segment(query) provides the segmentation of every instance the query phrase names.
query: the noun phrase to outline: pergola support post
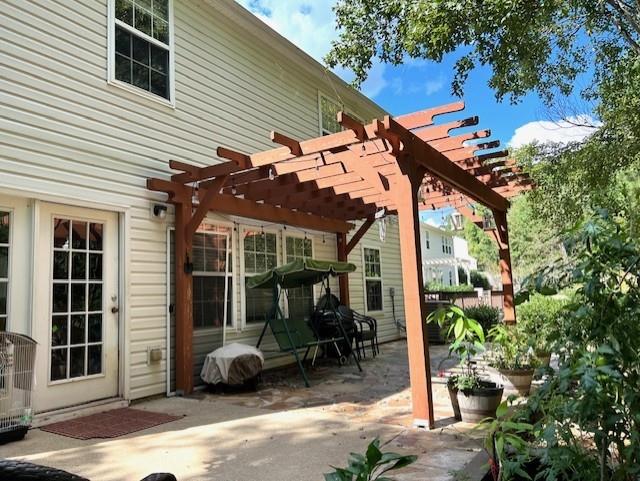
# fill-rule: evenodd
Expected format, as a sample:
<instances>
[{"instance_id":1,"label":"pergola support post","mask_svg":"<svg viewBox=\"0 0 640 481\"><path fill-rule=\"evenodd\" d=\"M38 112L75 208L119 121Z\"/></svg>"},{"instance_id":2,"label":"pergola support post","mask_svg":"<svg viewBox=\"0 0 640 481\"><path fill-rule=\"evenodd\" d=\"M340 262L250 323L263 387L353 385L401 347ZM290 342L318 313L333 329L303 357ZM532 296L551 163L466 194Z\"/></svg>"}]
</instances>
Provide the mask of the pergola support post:
<instances>
[{"instance_id":1,"label":"pergola support post","mask_svg":"<svg viewBox=\"0 0 640 481\"><path fill-rule=\"evenodd\" d=\"M494 210L493 213L496 225L495 229L485 230L486 234L495 241L499 252L499 264L503 289L503 317L506 324L516 324L515 302L512 267L510 253L508 233L507 216L505 212ZM471 221L476 223L476 217L468 207L462 206L457 207L458 212Z\"/></svg>"},{"instance_id":2,"label":"pergola support post","mask_svg":"<svg viewBox=\"0 0 640 481\"><path fill-rule=\"evenodd\" d=\"M184 199L180 202L175 204L175 303L176 308L175 315L175 357L176 393L184 395L190 394L193 390L193 286L191 270L192 235L189 235L187 227L192 217L192 206L191 199Z\"/></svg>"},{"instance_id":3,"label":"pergola support post","mask_svg":"<svg viewBox=\"0 0 640 481\"><path fill-rule=\"evenodd\" d=\"M348 275L341 275L338 277L339 283L339 291L341 304L348 306L350 306L349 283ZM346 233L337 233L337 255L338 261L347 262L348 255L347 252L347 238Z\"/></svg>"},{"instance_id":4,"label":"pergola support post","mask_svg":"<svg viewBox=\"0 0 640 481\"><path fill-rule=\"evenodd\" d=\"M494 218L496 226L495 238L497 242L499 251L499 262L503 292L503 302L504 322L507 324L516 324L515 300L514 296L513 277L509 242L507 218L506 212L494 211Z\"/></svg>"},{"instance_id":5,"label":"pergola support post","mask_svg":"<svg viewBox=\"0 0 640 481\"><path fill-rule=\"evenodd\" d=\"M399 178L396 185L400 244L407 340L414 426L431 429L435 428L428 337L426 326L426 308L423 283L418 198L418 191L424 174L423 170L407 163L407 172Z\"/></svg>"}]
</instances>

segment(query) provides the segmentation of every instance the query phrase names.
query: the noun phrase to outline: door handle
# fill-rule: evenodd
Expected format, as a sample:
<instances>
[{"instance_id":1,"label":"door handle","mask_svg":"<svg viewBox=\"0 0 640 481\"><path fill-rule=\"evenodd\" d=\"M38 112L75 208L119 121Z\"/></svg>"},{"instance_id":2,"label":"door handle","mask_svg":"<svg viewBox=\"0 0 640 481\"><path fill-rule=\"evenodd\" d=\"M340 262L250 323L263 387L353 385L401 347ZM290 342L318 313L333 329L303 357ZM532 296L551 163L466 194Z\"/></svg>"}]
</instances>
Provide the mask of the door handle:
<instances>
[{"instance_id":1,"label":"door handle","mask_svg":"<svg viewBox=\"0 0 640 481\"><path fill-rule=\"evenodd\" d=\"M119 307L112 307L111 310L112 313L115 314L119 312Z\"/></svg>"}]
</instances>

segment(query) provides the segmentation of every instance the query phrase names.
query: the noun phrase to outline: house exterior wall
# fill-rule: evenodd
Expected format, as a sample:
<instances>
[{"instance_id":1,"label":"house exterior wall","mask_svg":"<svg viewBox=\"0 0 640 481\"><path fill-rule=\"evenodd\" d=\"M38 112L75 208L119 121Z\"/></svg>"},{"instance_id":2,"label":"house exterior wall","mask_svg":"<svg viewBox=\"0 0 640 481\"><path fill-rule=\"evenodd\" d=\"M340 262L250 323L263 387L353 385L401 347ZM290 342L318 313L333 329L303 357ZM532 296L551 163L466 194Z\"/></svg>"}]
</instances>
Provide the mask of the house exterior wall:
<instances>
[{"instance_id":1,"label":"house exterior wall","mask_svg":"<svg viewBox=\"0 0 640 481\"><path fill-rule=\"evenodd\" d=\"M426 223L422 223L420 227L421 237L421 244L423 263L423 279L425 283L431 282L442 283L446 285L454 285L459 283L457 272L456 264L462 268L468 270L472 270L477 268L477 261L469 255L467 242L463 238L455 236L444 230ZM443 245L446 241L450 249L443 251ZM427 238L430 244L427 247Z\"/></svg>"},{"instance_id":2,"label":"house exterior wall","mask_svg":"<svg viewBox=\"0 0 640 481\"><path fill-rule=\"evenodd\" d=\"M120 217L121 281L121 395L133 399L165 392L167 375L167 228L172 225L173 213L170 207L165 222L152 218L151 207L166 197L146 190L147 177L169 177L169 160L174 159L201 165L216 163L215 148L220 145L246 152L271 148L267 133L271 128L298 139L319 135L318 94L322 93L339 98L353 113L366 120L383 114L383 110L347 86L230 0L208 1L173 0L175 59L175 108L107 83L108 43L108 0L32 0L5 0L0 15L0 50L3 66L0 164L0 194L28 200L28 225L36 226L38 204L45 201L117 211ZM396 287L396 312L403 313L397 227L391 221L383 247L384 288ZM317 233L313 239L318 258L335 258L335 236L327 234L325 245ZM390 303L386 301L380 330L384 341L398 336L391 323ZM231 329L228 340L254 343L258 329ZM362 282L357 274L352 276L351 297L356 308L362 311ZM147 348L162 347L164 360L157 364L147 364ZM212 339L197 335L197 359L201 361ZM234 279L234 315L241 316L241 285ZM16 320L11 327L29 334L33 320ZM357 246L349 259L361 268L361 252ZM234 272L238 272L240 251L236 234ZM209 215L208 221L234 222L229 218ZM380 243L371 231L362 242ZM35 302L32 291L27 304ZM33 227L31 242L38 229Z\"/></svg>"}]
</instances>

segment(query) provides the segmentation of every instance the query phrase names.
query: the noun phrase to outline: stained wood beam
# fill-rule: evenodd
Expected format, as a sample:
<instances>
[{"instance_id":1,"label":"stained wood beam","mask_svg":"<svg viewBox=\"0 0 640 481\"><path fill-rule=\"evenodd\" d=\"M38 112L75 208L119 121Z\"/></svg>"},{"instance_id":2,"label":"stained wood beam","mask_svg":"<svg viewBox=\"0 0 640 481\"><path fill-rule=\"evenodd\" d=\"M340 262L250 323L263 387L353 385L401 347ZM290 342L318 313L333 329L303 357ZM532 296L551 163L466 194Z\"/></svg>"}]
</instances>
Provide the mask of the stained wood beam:
<instances>
[{"instance_id":1,"label":"stained wood beam","mask_svg":"<svg viewBox=\"0 0 640 481\"><path fill-rule=\"evenodd\" d=\"M408 130L388 116L385 116L384 121L378 123L378 135L385 137L389 131L401 137L412 159L421 165L431 174L441 179L454 187L462 193L490 208L506 211L510 203L504 198L457 165L451 162L436 150L417 139L415 134Z\"/></svg>"},{"instance_id":2,"label":"stained wood beam","mask_svg":"<svg viewBox=\"0 0 640 481\"><path fill-rule=\"evenodd\" d=\"M346 246L346 254L348 255L355 247L373 224L375 222L375 218L376 217L372 216L367 218L354 234L349 241Z\"/></svg>"},{"instance_id":3,"label":"stained wood beam","mask_svg":"<svg viewBox=\"0 0 640 481\"><path fill-rule=\"evenodd\" d=\"M432 125L435 116L458 111L464 110L465 106L464 102L461 101L443 105L396 117L397 120L408 129L416 129Z\"/></svg>"},{"instance_id":4,"label":"stained wood beam","mask_svg":"<svg viewBox=\"0 0 640 481\"><path fill-rule=\"evenodd\" d=\"M261 204L250 200L242 199L232 196L224 194L219 194L215 199L215 212L249 218L269 222L294 226L311 230L317 230L325 232L348 232L354 227L353 224L338 220L297 211L282 207L277 207L267 204Z\"/></svg>"},{"instance_id":5,"label":"stained wood beam","mask_svg":"<svg viewBox=\"0 0 640 481\"><path fill-rule=\"evenodd\" d=\"M221 190L228 178L228 176L227 175L216 178L205 192L200 198L200 202L195 212L193 213L186 226L186 236L192 238L208 212L214 208L214 203Z\"/></svg>"}]
</instances>

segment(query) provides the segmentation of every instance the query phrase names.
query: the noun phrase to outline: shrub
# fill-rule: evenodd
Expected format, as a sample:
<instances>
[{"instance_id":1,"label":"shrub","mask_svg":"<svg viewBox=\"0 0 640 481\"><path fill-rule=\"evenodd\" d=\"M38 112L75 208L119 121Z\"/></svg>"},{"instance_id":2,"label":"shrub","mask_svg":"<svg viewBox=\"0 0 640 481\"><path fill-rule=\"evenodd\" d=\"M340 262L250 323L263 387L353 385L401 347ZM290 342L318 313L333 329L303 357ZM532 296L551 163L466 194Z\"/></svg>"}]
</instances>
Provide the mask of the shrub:
<instances>
[{"instance_id":1,"label":"shrub","mask_svg":"<svg viewBox=\"0 0 640 481\"><path fill-rule=\"evenodd\" d=\"M483 274L474 270L470 272L470 280L472 285L477 288L491 289L491 285L487 277Z\"/></svg>"},{"instance_id":2,"label":"shrub","mask_svg":"<svg viewBox=\"0 0 640 481\"><path fill-rule=\"evenodd\" d=\"M499 308L487 305L480 305L478 306L470 307L463 309L466 316L475 320L482 326L486 332L499 322L501 313Z\"/></svg>"},{"instance_id":3,"label":"shrub","mask_svg":"<svg viewBox=\"0 0 640 481\"><path fill-rule=\"evenodd\" d=\"M473 292L474 286L468 284L458 285L447 285L440 283L433 282L425 284L425 292L458 292L462 293L467 292Z\"/></svg>"},{"instance_id":4,"label":"shrub","mask_svg":"<svg viewBox=\"0 0 640 481\"><path fill-rule=\"evenodd\" d=\"M462 284L468 284L469 282L466 272L463 268L459 267L458 268L458 275L459 283Z\"/></svg>"},{"instance_id":5,"label":"shrub","mask_svg":"<svg viewBox=\"0 0 640 481\"><path fill-rule=\"evenodd\" d=\"M551 347L551 334L558 326L562 319L564 310L568 303L568 298L560 296L547 296L540 294L533 294L528 301L516 306L517 318L518 323L524 332L534 334L529 337L531 346L538 352L549 352Z\"/></svg>"}]
</instances>

